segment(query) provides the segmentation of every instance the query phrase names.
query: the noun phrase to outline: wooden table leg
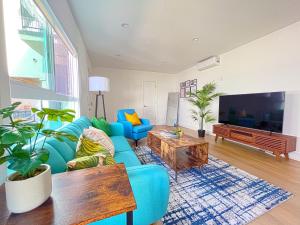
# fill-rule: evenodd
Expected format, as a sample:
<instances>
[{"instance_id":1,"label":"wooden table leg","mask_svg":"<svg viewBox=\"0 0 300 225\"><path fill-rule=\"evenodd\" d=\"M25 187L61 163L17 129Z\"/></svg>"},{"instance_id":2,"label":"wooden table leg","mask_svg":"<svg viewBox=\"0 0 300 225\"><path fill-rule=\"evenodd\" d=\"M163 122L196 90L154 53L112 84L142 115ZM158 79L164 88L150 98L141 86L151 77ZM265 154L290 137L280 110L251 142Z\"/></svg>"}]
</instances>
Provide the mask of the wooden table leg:
<instances>
[{"instance_id":1,"label":"wooden table leg","mask_svg":"<svg viewBox=\"0 0 300 225\"><path fill-rule=\"evenodd\" d=\"M177 158L176 156L177 152L176 148L170 146L166 143L162 141L161 143L162 157L164 159L165 159L170 162L171 166L171 167L175 172L175 180L177 183L177 170L178 172L177 165Z\"/></svg>"},{"instance_id":2,"label":"wooden table leg","mask_svg":"<svg viewBox=\"0 0 300 225\"><path fill-rule=\"evenodd\" d=\"M133 211L130 211L126 213L127 223L127 225L133 225Z\"/></svg>"},{"instance_id":3,"label":"wooden table leg","mask_svg":"<svg viewBox=\"0 0 300 225\"><path fill-rule=\"evenodd\" d=\"M277 151L275 151L275 157L277 161L280 161L280 153Z\"/></svg>"},{"instance_id":4,"label":"wooden table leg","mask_svg":"<svg viewBox=\"0 0 300 225\"><path fill-rule=\"evenodd\" d=\"M289 157L288 153L284 153L285 159L288 160L289 160Z\"/></svg>"},{"instance_id":5,"label":"wooden table leg","mask_svg":"<svg viewBox=\"0 0 300 225\"><path fill-rule=\"evenodd\" d=\"M189 153L193 158L196 163L195 165L202 166L200 165L207 164L208 162L208 143L205 143L201 144L189 147Z\"/></svg>"},{"instance_id":6,"label":"wooden table leg","mask_svg":"<svg viewBox=\"0 0 300 225\"><path fill-rule=\"evenodd\" d=\"M216 143L218 139L218 135L216 135L215 137L215 141Z\"/></svg>"}]
</instances>

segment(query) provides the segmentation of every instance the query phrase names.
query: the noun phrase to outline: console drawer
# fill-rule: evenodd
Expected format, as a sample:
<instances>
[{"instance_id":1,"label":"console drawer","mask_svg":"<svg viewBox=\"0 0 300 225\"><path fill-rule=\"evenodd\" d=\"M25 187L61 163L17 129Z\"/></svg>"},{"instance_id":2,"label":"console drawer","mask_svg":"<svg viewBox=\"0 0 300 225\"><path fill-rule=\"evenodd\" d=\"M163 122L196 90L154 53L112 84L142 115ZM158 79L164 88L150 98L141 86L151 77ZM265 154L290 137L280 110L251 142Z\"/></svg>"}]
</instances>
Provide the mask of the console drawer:
<instances>
[{"instance_id":1,"label":"console drawer","mask_svg":"<svg viewBox=\"0 0 300 225\"><path fill-rule=\"evenodd\" d=\"M213 129L213 133L214 133L223 137L229 137L229 129L221 127L215 127L214 125Z\"/></svg>"},{"instance_id":2,"label":"console drawer","mask_svg":"<svg viewBox=\"0 0 300 225\"><path fill-rule=\"evenodd\" d=\"M236 132L232 131L230 134L230 136L231 138L245 142L252 143L254 141L254 137L250 134L246 133L244 134L240 132Z\"/></svg>"}]
</instances>

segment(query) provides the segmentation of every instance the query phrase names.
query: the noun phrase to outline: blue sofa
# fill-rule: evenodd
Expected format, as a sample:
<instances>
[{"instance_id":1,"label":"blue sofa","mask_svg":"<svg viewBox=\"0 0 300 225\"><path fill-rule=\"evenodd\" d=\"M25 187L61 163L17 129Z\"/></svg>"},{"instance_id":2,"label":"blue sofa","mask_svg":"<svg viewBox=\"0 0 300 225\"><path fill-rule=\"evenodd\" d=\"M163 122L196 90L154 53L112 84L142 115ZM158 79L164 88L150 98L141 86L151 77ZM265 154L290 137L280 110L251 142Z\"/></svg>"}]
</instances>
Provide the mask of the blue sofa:
<instances>
[{"instance_id":1,"label":"blue sofa","mask_svg":"<svg viewBox=\"0 0 300 225\"><path fill-rule=\"evenodd\" d=\"M112 134L111 138L115 147L115 154L114 159L119 163L124 163L126 167L131 185L137 205L137 209L133 212L134 225L149 225L161 219L166 212L169 198L169 178L167 172L163 167L156 165L141 165L140 162L124 136L124 132L122 124L118 123L112 123L111 126L112 130ZM53 174L63 172L65 172L67 168L66 163L75 157L76 143L66 140L64 142L60 142L54 139L47 139L45 146L50 152L50 156L48 162L51 168ZM90 120L86 117L82 117L60 129L62 131L68 132L79 137L83 131L84 128L88 128L91 124ZM94 225L126 225L126 215L123 214L92 223Z\"/></svg>"},{"instance_id":2,"label":"blue sofa","mask_svg":"<svg viewBox=\"0 0 300 225\"><path fill-rule=\"evenodd\" d=\"M151 125L149 120L144 118L140 118L142 124L140 125L134 126L129 122L126 120L125 113L131 114L135 113L135 110L133 109L122 109L117 112L117 120L118 122L123 124L124 128L125 137L130 139L135 140L136 146L137 146L138 139L139 140L143 138L147 137L147 133L154 127Z\"/></svg>"}]
</instances>

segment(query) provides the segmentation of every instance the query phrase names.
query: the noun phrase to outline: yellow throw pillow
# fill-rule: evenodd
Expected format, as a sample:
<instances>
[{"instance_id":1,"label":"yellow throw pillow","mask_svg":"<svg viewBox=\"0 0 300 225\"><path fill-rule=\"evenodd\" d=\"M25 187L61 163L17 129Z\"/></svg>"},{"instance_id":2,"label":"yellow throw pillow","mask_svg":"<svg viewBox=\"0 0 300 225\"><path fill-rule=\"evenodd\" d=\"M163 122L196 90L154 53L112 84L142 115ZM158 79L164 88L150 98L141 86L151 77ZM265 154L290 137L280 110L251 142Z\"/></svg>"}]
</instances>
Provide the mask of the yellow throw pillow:
<instances>
[{"instance_id":1,"label":"yellow throw pillow","mask_svg":"<svg viewBox=\"0 0 300 225\"><path fill-rule=\"evenodd\" d=\"M131 123L132 123L133 126L137 125L141 125L141 122L136 112L132 114L129 114L125 112L125 116L127 121Z\"/></svg>"}]
</instances>

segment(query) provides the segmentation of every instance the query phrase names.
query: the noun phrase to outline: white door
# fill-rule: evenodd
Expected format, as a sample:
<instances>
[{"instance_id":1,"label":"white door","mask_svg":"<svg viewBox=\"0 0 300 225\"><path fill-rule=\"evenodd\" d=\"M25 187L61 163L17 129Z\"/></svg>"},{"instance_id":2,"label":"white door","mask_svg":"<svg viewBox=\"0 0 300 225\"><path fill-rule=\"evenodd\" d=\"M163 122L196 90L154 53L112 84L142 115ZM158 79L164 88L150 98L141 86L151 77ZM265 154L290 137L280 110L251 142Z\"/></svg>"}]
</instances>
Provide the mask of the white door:
<instances>
[{"instance_id":1,"label":"white door","mask_svg":"<svg viewBox=\"0 0 300 225\"><path fill-rule=\"evenodd\" d=\"M143 84L143 118L149 119L151 122L151 124L156 124L156 82L154 81L144 81Z\"/></svg>"}]
</instances>

